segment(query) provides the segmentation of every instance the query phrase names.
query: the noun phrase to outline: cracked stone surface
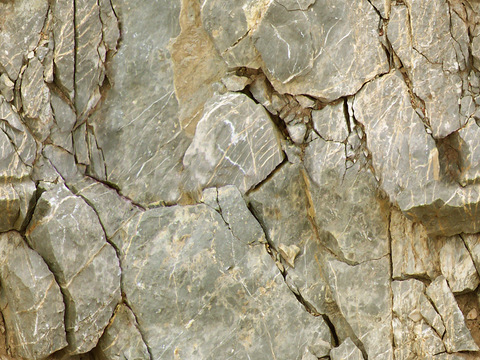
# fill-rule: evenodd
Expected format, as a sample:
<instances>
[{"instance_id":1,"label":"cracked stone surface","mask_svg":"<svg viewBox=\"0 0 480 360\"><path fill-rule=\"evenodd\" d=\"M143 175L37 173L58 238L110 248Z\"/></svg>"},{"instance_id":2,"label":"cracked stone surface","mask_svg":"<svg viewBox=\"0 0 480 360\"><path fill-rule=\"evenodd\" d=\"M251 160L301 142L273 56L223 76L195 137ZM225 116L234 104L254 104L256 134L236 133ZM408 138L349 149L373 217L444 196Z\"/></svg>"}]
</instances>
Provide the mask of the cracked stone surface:
<instances>
[{"instance_id":1,"label":"cracked stone surface","mask_svg":"<svg viewBox=\"0 0 480 360\"><path fill-rule=\"evenodd\" d=\"M62 294L55 280L54 276L38 253L29 248L19 232L5 232L0 237L0 279L2 286L0 293L0 304L8 333L7 341L13 354L22 358L31 359L43 358L52 353L65 347L67 343L64 322L64 304Z\"/></svg>"},{"instance_id":2,"label":"cracked stone surface","mask_svg":"<svg viewBox=\"0 0 480 360\"><path fill-rule=\"evenodd\" d=\"M480 358L480 3L476 0L335 0L161 0L141 3L128 0L0 0L0 313L0 358L5 360L238 359L279 360L351 359L388 360L455 360Z\"/></svg>"}]
</instances>

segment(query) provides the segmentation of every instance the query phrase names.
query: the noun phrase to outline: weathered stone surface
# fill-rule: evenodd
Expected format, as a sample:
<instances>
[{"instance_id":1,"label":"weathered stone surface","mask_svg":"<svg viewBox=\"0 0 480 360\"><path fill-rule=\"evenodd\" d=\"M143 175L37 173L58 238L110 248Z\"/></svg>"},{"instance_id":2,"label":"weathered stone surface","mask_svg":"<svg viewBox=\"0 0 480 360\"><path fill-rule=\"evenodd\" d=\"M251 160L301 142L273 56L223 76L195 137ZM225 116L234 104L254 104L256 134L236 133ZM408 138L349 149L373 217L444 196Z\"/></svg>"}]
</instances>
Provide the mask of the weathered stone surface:
<instances>
[{"instance_id":1,"label":"weathered stone surface","mask_svg":"<svg viewBox=\"0 0 480 360\"><path fill-rule=\"evenodd\" d=\"M150 356L147 348L138 329L134 315L126 305L122 304L117 307L111 320L104 333L98 343L95 353L99 355L101 359L116 360L124 359L133 360L149 360Z\"/></svg>"},{"instance_id":2,"label":"weathered stone surface","mask_svg":"<svg viewBox=\"0 0 480 360\"><path fill-rule=\"evenodd\" d=\"M203 117L199 121L192 143L186 152L183 161L186 170L187 182L191 182L191 189L231 184L236 185L240 191L244 193L267 177L283 159L279 136L273 123L265 109L257 105L245 95L236 93L226 93L228 94L215 96L206 103Z\"/></svg>"},{"instance_id":3,"label":"weathered stone surface","mask_svg":"<svg viewBox=\"0 0 480 360\"><path fill-rule=\"evenodd\" d=\"M476 289L480 282L480 279L470 254L465 246L464 241L458 236L454 236L446 239L444 244L440 251L439 257L442 273L446 279L452 292L457 293L472 291Z\"/></svg>"},{"instance_id":4,"label":"weathered stone surface","mask_svg":"<svg viewBox=\"0 0 480 360\"><path fill-rule=\"evenodd\" d=\"M331 350L330 355L331 360L363 360L364 358L361 352L355 345L348 337L341 345Z\"/></svg>"},{"instance_id":5,"label":"weathered stone surface","mask_svg":"<svg viewBox=\"0 0 480 360\"><path fill-rule=\"evenodd\" d=\"M298 94L308 94L329 101L357 92L364 83L389 70L388 63L378 37L377 25L379 17L370 3L364 1L358 2L355 6L345 3L332 2L328 0L318 0L306 11L291 11L276 1L271 2L267 11L254 35L255 46L261 54L267 73L275 88L283 93ZM362 43L362 47L356 48L355 43ZM352 55L351 48L355 49Z\"/></svg>"},{"instance_id":6,"label":"weathered stone surface","mask_svg":"<svg viewBox=\"0 0 480 360\"><path fill-rule=\"evenodd\" d=\"M444 276L439 276L426 288L426 293L432 301L442 318L445 325L445 332L444 343L448 352L469 351L478 351L479 349L475 343L468 329L465 324L464 316L459 308Z\"/></svg>"},{"instance_id":7,"label":"weathered stone surface","mask_svg":"<svg viewBox=\"0 0 480 360\"><path fill-rule=\"evenodd\" d=\"M178 35L180 31L179 21L180 0L169 2L168 6L163 2L145 4L141 7L129 0L115 1L115 11L122 21L122 45L109 64L108 74L111 83L115 84L107 94L101 108L89 119L94 127L98 145L103 151L107 172L107 180L117 185L120 189L122 194L144 205L158 204L163 201L169 203L176 202L180 195L180 182L181 160L189 144L189 140L178 125L177 118L178 105L173 86L173 72L169 53L166 48L170 39ZM117 151L120 145L123 151ZM149 49L147 56L144 49ZM135 99L128 102L124 99Z\"/></svg>"},{"instance_id":8,"label":"weathered stone surface","mask_svg":"<svg viewBox=\"0 0 480 360\"><path fill-rule=\"evenodd\" d=\"M308 203L307 196L305 192L304 172L300 166L287 163L280 168L272 177L268 182L264 184L256 190L249 194L248 200L255 215L264 226L268 238L276 249L283 245L286 247L293 245L302 246L303 241L314 236L314 231L308 219L307 207ZM280 196L274 196L277 191Z\"/></svg>"},{"instance_id":9,"label":"weathered stone surface","mask_svg":"<svg viewBox=\"0 0 480 360\"><path fill-rule=\"evenodd\" d=\"M344 102L342 101L334 105L328 106L320 110L312 111L312 117L314 128L321 138L327 141L331 141L344 142L349 135L349 131L346 120Z\"/></svg>"},{"instance_id":10,"label":"weathered stone surface","mask_svg":"<svg viewBox=\"0 0 480 360\"><path fill-rule=\"evenodd\" d=\"M387 193L392 201L397 202L402 211L423 224L430 235L453 235L463 231L468 232L475 232L480 225L477 219L477 205L480 200L480 194L476 186L460 187L454 180L455 176L449 164L453 159L448 160L450 141L437 143L428 135L420 118L412 107L407 87L399 73L392 73L366 85L359 94L355 96L354 113L357 120L364 124L376 174L380 177L382 187ZM379 113L371 100L384 95L385 103L379 106L384 110ZM396 121L392 122L393 117Z\"/></svg>"},{"instance_id":11,"label":"weathered stone surface","mask_svg":"<svg viewBox=\"0 0 480 360\"><path fill-rule=\"evenodd\" d=\"M43 260L36 252L29 248L19 233L14 232L0 234L0 279L2 286L0 293L0 301L3 315L8 333L7 342L13 355L28 359L38 359L43 358L67 346L64 324L64 306L62 294L52 274Z\"/></svg>"},{"instance_id":12,"label":"weathered stone surface","mask_svg":"<svg viewBox=\"0 0 480 360\"><path fill-rule=\"evenodd\" d=\"M427 277L433 280L441 273L440 267L439 254L441 247L444 242L440 239L434 239L430 238L421 224L412 221L406 218L398 209L393 208L391 213L390 222L391 247L392 255L393 278L402 279L411 276Z\"/></svg>"},{"instance_id":13,"label":"weathered stone surface","mask_svg":"<svg viewBox=\"0 0 480 360\"><path fill-rule=\"evenodd\" d=\"M392 13L388 28L387 35L394 49L411 77L414 92L422 99L425 105L423 111L429 122L435 138L442 138L459 129L466 121L466 117L460 113L458 103L462 95L462 80L458 71L465 68L468 44L467 27L462 21L458 22L454 28L452 24L455 13L451 12L447 2L438 3L411 1L406 1L407 6L401 5L392 7ZM435 27L430 23L435 18ZM407 35L410 29L411 36Z\"/></svg>"},{"instance_id":14,"label":"weathered stone surface","mask_svg":"<svg viewBox=\"0 0 480 360\"><path fill-rule=\"evenodd\" d=\"M266 243L265 235L260 225L248 209L238 189L232 185L218 189L218 195L217 200L221 215L235 237L246 244L261 243Z\"/></svg>"},{"instance_id":15,"label":"weathered stone surface","mask_svg":"<svg viewBox=\"0 0 480 360\"><path fill-rule=\"evenodd\" d=\"M75 25L74 21L75 15L75 0L55 0L53 3L53 15L54 19L53 30L55 45L54 53L55 75L55 82L63 89L70 100L74 100L75 88L74 80L75 62Z\"/></svg>"},{"instance_id":16,"label":"weathered stone surface","mask_svg":"<svg viewBox=\"0 0 480 360\"><path fill-rule=\"evenodd\" d=\"M29 0L13 1L5 1L0 3L0 12L2 15L2 26L0 30L0 64L11 80L16 81L19 73L28 52L34 50L40 39L41 33L46 17L49 6L48 0L33 1Z\"/></svg>"},{"instance_id":17,"label":"weathered stone surface","mask_svg":"<svg viewBox=\"0 0 480 360\"><path fill-rule=\"evenodd\" d=\"M441 318L425 295L425 286L422 282L413 279L402 281L392 281L393 303L393 311L394 315L393 324L393 332L396 346L395 351L395 359L427 358L446 351L442 339L445 329Z\"/></svg>"},{"instance_id":18,"label":"weathered stone surface","mask_svg":"<svg viewBox=\"0 0 480 360\"><path fill-rule=\"evenodd\" d=\"M95 211L105 231L107 238L111 238L122 225L140 211L140 209L127 200L121 197L115 190L88 177L85 177L81 180L67 183L75 195L82 197Z\"/></svg>"},{"instance_id":19,"label":"weathered stone surface","mask_svg":"<svg viewBox=\"0 0 480 360\"><path fill-rule=\"evenodd\" d=\"M108 322L120 297L120 270L115 250L106 242L104 232L94 211L80 198L72 194L64 185L60 184L43 193L38 202L31 221L26 232L29 245L40 254L54 274L64 296L65 306L65 327L67 332L68 350L71 354L76 354L86 352L92 349L96 344ZM96 279L95 287L90 279Z\"/></svg>"},{"instance_id":20,"label":"weathered stone surface","mask_svg":"<svg viewBox=\"0 0 480 360\"><path fill-rule=\"evenodd\" d=\"M102 23L100 15L100 8L97 0L74 0L74 6L75 12L74 16L75 28L75 72L74 76L75 86L75 105L78 116L83 117L97 104L100 99L100 93L99 88L103 83L105 72L104 65L106 53L106 48L103 42ZM68 17L66 20L68 27Z\"/></svg>"},{"instance_id":21,"label":"weathered stone surface","mask_svg":"<svg viewBox=\"0 0 480 360\"><path fill-rule=\"evenodd\" d=\"M388 220L385 216L384 208L389 208L378 192L378 185L374 176L362 166L363 160L359 160L355 165L347 169L345 145L341 143L326 141L320 138L311 143L305 152L304 164L309 177L312 216L319 230L330 233L332 242L326 245L338 255L353 263L357 263L380 258L389 253L388 234Z\"/></svg>"},{"instance_id":22,"label":"weathered stone surface","mask_svg":"<svg viewBox=\"0 0 480 360\"><path fill-rule=\"evenodd\" d=\"M139 326L154 358L173 358L175 353L183 357L197 356L203 358L210 358L230 356L255 359L275 358L280 359L300 359L306 347L315 355L316 347L332 341L330 331L321 318L313 317L304 310L287 287L280 273L262 245L248 245L235 238L217 212L204 205L153 209L139 215L112 239L122 251L123 287L127 298L137 318ZM199 342L193 341L200 333L203 340Z\"/></svg>"},{"instance_id":23,"label":"weathered stone surface","mask_svg":"<svg viewBox=\"0 0 480 360\"><path fill-rule=\"evenodd\" d=\"M53 116L52 109L50 105L50 91L44 80L44 65L34 56L29 62L25 70L22 75L21 91L21 95L24 113L24 116L28 119L27 124L40 141L44 141L48 136L53 123Z\"/></svg>"},{"instance_id":24,"label":"weathered stone surface","mask_svg":"<svg viewBox=\"0 0 480 360\"><path fill-rule=\"evenodd\" d=\"M335 259L329 260L326 268L328 280L333 296L343 315L365 347L369 359L393 359L393 350L391 341L392 325L392 303L390 281L390 265L387 257L377 260L368 261L355 266L351 266Z\"/></svg>"},{"instance_id":25,"label":"weathered stone surface","mask_svg":"<svg viewBox=\"0 0 480 360\"><path fill-rule=\"evenodd\" d=\"M205 29L211 38L217 50L227 63L230 68L243 66L253 68L259 68L258 53L253 44L250 34L251 30L256 27L265 12L269 2L264 0L259 1L243 0L227 4L221 1L209 0L205 0L202 5L201 18Z\"/></svg>"}]
</instances>

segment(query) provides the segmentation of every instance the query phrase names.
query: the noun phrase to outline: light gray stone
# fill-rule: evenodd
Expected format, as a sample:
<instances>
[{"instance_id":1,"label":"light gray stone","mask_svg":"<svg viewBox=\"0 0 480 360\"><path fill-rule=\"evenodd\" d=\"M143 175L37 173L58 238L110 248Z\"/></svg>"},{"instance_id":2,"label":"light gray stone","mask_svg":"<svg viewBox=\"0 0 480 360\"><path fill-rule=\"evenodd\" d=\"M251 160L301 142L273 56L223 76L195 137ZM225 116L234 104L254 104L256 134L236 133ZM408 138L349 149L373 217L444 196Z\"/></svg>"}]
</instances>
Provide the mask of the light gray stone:
<instances>
[{"instance_id":1,"label":"light gray stone","mask_svg":"<svg viewBox=\"0 0 480 360\"><path fill-rule=\"evenodd\" d=\"M417 280L411 279L409 280L392 282L394 320L393 321L393 330L395 342L395 359L427 358L445 351L442 339L445 329L441 318L425 295L425 285Z\"/></svg>"},{"instance_id":2,"label":"light gray stone","mask_svg":"<svg viewBox=\"0 0 480 360\"><path fill-rule=\"evenodd\" d=\"M149 360L150 356L136 323L135 316L126 305L122 304L117 307L111 320L104 333L98 343L95 353L99 355L101 359L112 360L118 360L122 359L131 360Z\"/></svg>"},{"instance_id":3,"label":"light gray stone","mask_svg":"<svg viewBox=\"0 0 480 360\"><path fill-rule=\"evenodd\" d=\"M0 12L2 15L2 27L0 31L0 64L5 70L11 80L16 81L28 52L34 50L40 39L43 26L46 18L49 5L48 0L39 0L37 1L25 0L11 2L7 1L0 3Z\"/></svg>"},{"instance_id":4,"label":"light gray stone","mask_svg":"<svg viewBox=\"0 0 480 360\"><path fill-rule=\"evenodd\" d=\"M26 122L33 133L40 141L44 141L48 136L53 123L53 116L52 109L50 105L50 91L44 80L44 68L41 62L34 56L29 62L25 70L22 75L21 90L21 95L24 113L27 120Z\"/></svg>"},{"instance_id":5,"label":"light gray stone","mask_svg":"<svg viewBox=\"0 0 480 360\"><path fill-rule=\"evenodd\" d=\"M114 1L116 15L122 20L122 45L110 61L108 75L110 83L115 84L107 93L101 107L90 117L89 122L93 126L99 148L102 149L107 171L107 180L119 187L121 194L145 206L163 203L175 203L180 196L181 168L181 161L190 141L184 133L178 123L178 105L173 84L173 70L167 46L171 38L176 37L180 31L179 21L180 1L146 3L141 7L129 0ZM144 49L150 49L146 54ZM124 150L118 152L119 147Z\"/></svg>"},{"instance_id":6,"label":"light gray stone","mask_svg":"<svg viewBox=\"0 0 480 360\"><path fill-rule=\"evenodd\" d=\"M387 72L389 68L386 57L379 40L377 27L379 16L369 2L361 1L354 5L327 0L318 0L306 11L289 11L281 4L275 1L271 2L258 28L253 34L255 45L262 57L267 75L276 89L282 93L311 95L325 101L331 101L343 96L356 93L364 83L372 79L379 74ZM361 48L353 45L361 43Z\"/></svg>"},{"instance_id":7,"label":"light gray stone","mask_svg":"<svg viewBox=\"0 0 480 360\"><path fill-rule=\"evenodd\" d=\"M69 187L75 195L82 197L95 211L105 231L107 238L111 238L120 227L141 210L125 198L119 195L117 191L103 184L88 177L85 177L78 181L68 182Z\"/></svg>"},{"instance_id":8,"label":"light gray stone","mask_svg":"<svg viewBox=\"0 0 480 360\"><path fill-rule=\"evenodd\" d=\"M74 195L63 185L59 184L42 194L38 201L31 221L26 231L27 240L30 246L41 255L55 276L57 282L61 287L65 303L65 325L68 343L68 353L73 354L83 353L92 349L96 344L108 322L120 298L120 269L115 250L106 242L105 234L95 213L82 199ZM90 279L95 279L95 287Z\"/></svg>"},{"instance_id":9,"label":"light gray stone","mask_svg":"<svg viewBox=\"0 0 480 360\"><path fill-rule=\"evenodd\" d=\"M458 72L465 67L465 55L462 49L468 46L467 28L465 24L460 20L455 28L451 24L451 15L448 2L436 3L422 3L410 0L406 2L407 6L401 5L392 7L392 13L388 28L387 35L392 44L393 48L410 75L414 93L423 100L426 107L422 110L430 123L435 138L442 138L461 128L466 123L466 118L460 113L458 104L462 96L462 80ZM435 27L430 23L435 19ZM411 29L412 35L408 36L409 29Z\"/></svg>"},{"instance_id":10,"label":"light gray stone","mask_svg":"<svg viewBox=\"0 0 480 360\"><path fill-rule=\"evenodd\" d=\"M364 358L361 352L355 345L348 337L341 345L331 350L330 355L331 360L363 360Z\"/></svg>"},{"instance_id":11,"label":"light gray stone","mask_svg":"<svg viewBox=\"0 0 480 360\"><path fill-rule=\"evenodd\" d=\"M421 277L427 277L432 280L441 274L439 257L439 253L443 243L442 239L433 239L429 237L425 229L420 223L411 221L402 214L400 210L392 208L390 219L390 227L393 274L393 279L402 279L410 276Z\"/></svg>"},{"instance_id":12,"label":"light gray stone","mask_svg":"<svg viewBox=\"0 0 480 360\"><path fill-rule=\"evenodd\" d=\"M345 318L364 346L369 359L393 359L393 349L391 341L392 333L392 298L390 284L390 265L387 257L378 260L366 261L354 267L334 259L328 260L326 275L335 300Z\"/></svg>"},{"instance_id":13,"label":"light gray stone","mask_svg":"<svg viewBox=\"0 0 480 360\"><path fill-rule=\"evenodd\" d=\"M356 119L365 125L369 149L372 154L373 165L384 189L392 202L397 202L402 211L410 218L424 225L429 235L454 235L460 232L475 232L478 227L477 205L480 200L480 193L476 186L460 187L454 178L456 174L452 174L453 169L448 164L455 161L446 161L449 155L451 142L447 139L436 143L426 131L422 121L412 107L408 89L400 73L392 73L368 84L355 96L354 111ZM384 99L384 105L372 104L372 99ZM379 113L378 106L384 110ZM396 121L392 122L393 117Z\"/></svg>"},{"instance_id":14,"label":"light gray stone","mask_svg":"<svg viewBox=\"0 0 480 360\"><path fill-rule=\"evenodd\" d=\"M74 80L75 74L75 30L74 26L75 12L75 0L55 0L53 3L53 31L55 44L54 53L55 75L55 83L62 88L70 100L74 100L75 88Z\"/></svg>"},{"instance_id":15,"label":"light gray stone","mask_svg":"<svg viewBox=\"0 0 480 360\"><path fill-rule=\"evenodd\" d=\"M220 211L222 217L228 225L234 236L245 244L262 243L266 243L265 235L260 225L246 206L245 202L241 194L237 188L233 186L228 186L218 189L218 204Z\"/></svg>"},{"instance_id":16,"label":"light gray stone","mask_svg":"<svg viewBox=\"0 0 480 360\"><path fill-rule=\"evenodd\" d=\"M7 331L7 343L10 348L12 355L27 359L41 359L67 346L64 322L64 306L62 294L52 274L43 260L36 252L29 248L19 233L15 232L8 232L0 235L0 278L2 285L0 293L0 301Z\"/></svg>"},{"instance_id":17,"label":"light gray stone","mask_svg":"<svg viewBox=\"0 0 480 360\"><path fill-rule=\"evenodd\" d=\"M331 141L344 142L347 138L349 134L349 129L348 129L345 115L344 102L342 101L334 105L327 106L320 110L316 110L312 111L312 119L314 128L321 138L327 141Z\"/></svg>"},{"instance_id":18,"label":"light gray stone","mask_svg":"<svg viewBox=\"0 0 480 360\"><path fill-rule=\"evenodd\" d=\"M248 245L235 239L218 212L204 205L151 209L133 219L112 239L121 250L123 275L122 280L126 297L137 318L139 327L154 358L173 358L175 353L187 359L194 355L203 358L229 357L259 359L271 358L282 359L300 358L307 348L314 354L318 346L322 350L324 342L331 343L331 334L324 320L307 313L287 287L281 275L262 244ZM200 335L203 340L199 342L193 341Z\"/></svg>"},{"instance_id":19,"label":"light gray stone","mask_svg":"<svg viewBox=\"0 0 480 360\"><path fill-rule=\"evenodd\" d=\"M432 301L443 320L446 330L444 340L445 346L448 352L469 351L479 351L478 347L474 341L468 329L465 324L464 316L459 308L444 276L439 276L426 288L426 293Z\"/></svg>"},{"instance_id":20,"label":"light gray stone","mask_svg":"<svg viewBox=\"0 0 480 360\"><path fill-rule=\"evenodd\" d=\"M319 230L328 232L331 236L327 246L340 257L353 264L380 258L389 253L388 232L388 220L385 216L385 211L389 206L380 195L377 182L373 174L365 169L364 160L360 160L352 167L346 169L345 145L341 143L326 141L320 138L310 143L305 151L304 160L305 167L311 183L310 190L311 194L312 216Z\"/></svg>"},{"instance_id":21,"label":"light gray stone","mask_svg":"<svg viewBox=\"0 0 480 360\"><path fill-rule=\"evenodd\" d=\"M197 126L194 139L192 143L186 152L183 161L186 171L186 182L191 184L191 189L234 184L243 194L263 180L280 164L284 156L281 150L279 135L272 121L264 108L256 104L245 95L237 93L226 93L228 94L215 96L206 103L204 113Z\"/></svg>"},{"instance_id":22,"label":"light gray stone","mask_svg":"<svg viewBox=\"0 0 480 360\"><path fill-rule=\"evenodd\" d=\"M441 249L439 257L442 273L446 279L452 292L454 293L462 293L472 291L476 289L480 282L480 278L479 277L471 256L466 247L462 238L457 236L446 239L444 244Z\"/></svg>"}]
</instances>

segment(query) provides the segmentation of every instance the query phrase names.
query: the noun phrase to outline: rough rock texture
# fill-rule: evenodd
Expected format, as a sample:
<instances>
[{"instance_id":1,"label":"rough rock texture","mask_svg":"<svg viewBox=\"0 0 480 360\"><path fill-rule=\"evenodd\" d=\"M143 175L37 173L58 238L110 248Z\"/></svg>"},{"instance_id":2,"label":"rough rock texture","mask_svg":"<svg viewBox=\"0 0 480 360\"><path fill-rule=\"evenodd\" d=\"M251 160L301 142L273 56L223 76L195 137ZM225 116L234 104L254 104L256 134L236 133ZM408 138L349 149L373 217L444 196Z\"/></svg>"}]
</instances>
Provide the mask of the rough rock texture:
<instances>
[{"instance_id":1,"label":"rough rock texture","mask_svg":"<svg viewBox=\"0 0 480 360\"><path fill-rule=\"evenodd\" d=\"M125 0L0 0L0 313L0 358L8 360L235 359L282 360L351 359L388 360L455 360L480 358L480 3L476 0L234 0L163 0L144 2Z\"/></svg>"}]
</instances>

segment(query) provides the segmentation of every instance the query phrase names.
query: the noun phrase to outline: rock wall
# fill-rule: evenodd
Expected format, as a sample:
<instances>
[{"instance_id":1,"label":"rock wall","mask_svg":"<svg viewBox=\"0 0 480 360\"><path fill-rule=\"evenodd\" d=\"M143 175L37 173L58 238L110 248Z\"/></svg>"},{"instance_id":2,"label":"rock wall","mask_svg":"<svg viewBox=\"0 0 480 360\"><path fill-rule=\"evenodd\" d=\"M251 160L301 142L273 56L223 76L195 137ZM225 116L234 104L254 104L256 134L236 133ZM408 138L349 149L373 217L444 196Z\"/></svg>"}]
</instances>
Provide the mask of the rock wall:
<instances>
[{"instance_id":1,"label":"rock wall","mask_svg":"<svg viewBox=\"0 0 480 360\"><path fill-rule=\"evenodd\" d=\"M332 360L480 359L480 3L476 0L159 0L143 2L128 0L0 0L0 359L151 360L169 359Z\"/></svg>"}]
</instances>

